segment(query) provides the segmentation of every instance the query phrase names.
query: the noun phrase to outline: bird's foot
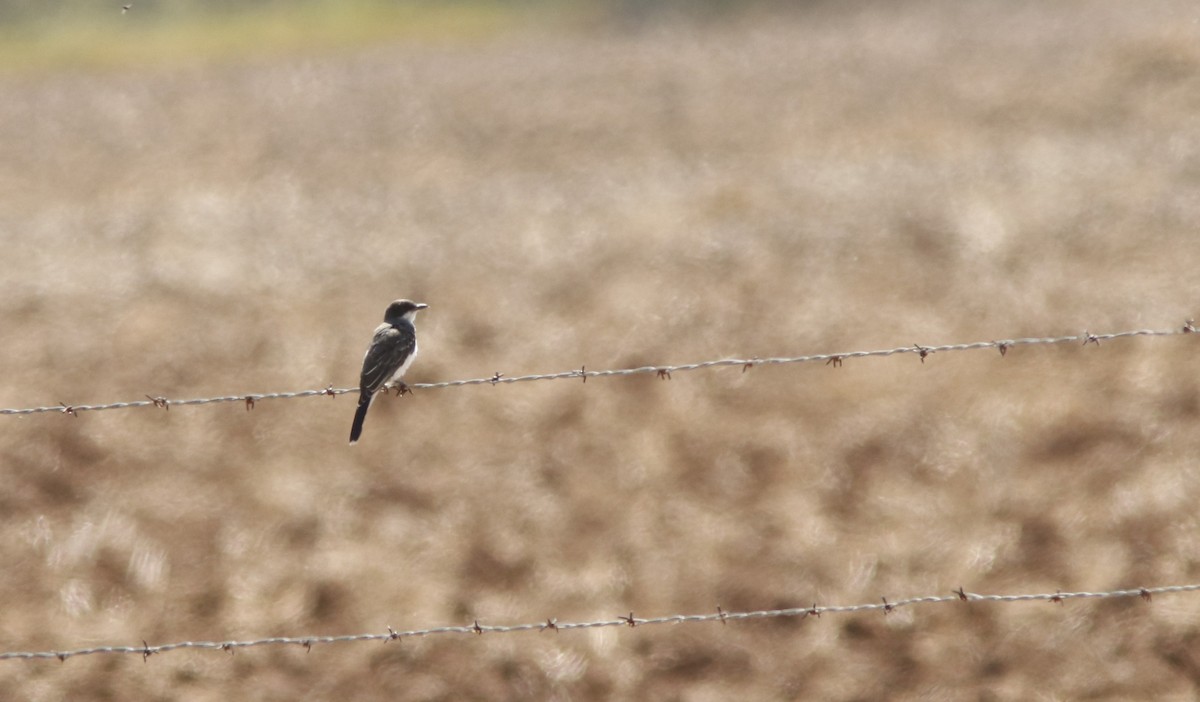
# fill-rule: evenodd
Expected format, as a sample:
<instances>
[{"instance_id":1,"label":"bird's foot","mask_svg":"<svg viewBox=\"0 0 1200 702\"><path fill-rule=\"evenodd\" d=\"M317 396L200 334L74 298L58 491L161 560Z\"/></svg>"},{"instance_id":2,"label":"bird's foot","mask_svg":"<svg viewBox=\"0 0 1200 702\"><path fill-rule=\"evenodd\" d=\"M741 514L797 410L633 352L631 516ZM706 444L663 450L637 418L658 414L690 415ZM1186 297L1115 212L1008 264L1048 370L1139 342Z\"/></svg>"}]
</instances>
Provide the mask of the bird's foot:
<instances>
[{"instance_id":1,"label":"bird's foot","mask_svg":"<svg viewBox=\"0 0 1200 702\"><path fill-rule=\"evenodd\" d=\"M412 394L412 390L407 384L402 381L395 381L389 388L396 390L397 396L402 396L406 394Z\"/></svg>"}]
</instances>

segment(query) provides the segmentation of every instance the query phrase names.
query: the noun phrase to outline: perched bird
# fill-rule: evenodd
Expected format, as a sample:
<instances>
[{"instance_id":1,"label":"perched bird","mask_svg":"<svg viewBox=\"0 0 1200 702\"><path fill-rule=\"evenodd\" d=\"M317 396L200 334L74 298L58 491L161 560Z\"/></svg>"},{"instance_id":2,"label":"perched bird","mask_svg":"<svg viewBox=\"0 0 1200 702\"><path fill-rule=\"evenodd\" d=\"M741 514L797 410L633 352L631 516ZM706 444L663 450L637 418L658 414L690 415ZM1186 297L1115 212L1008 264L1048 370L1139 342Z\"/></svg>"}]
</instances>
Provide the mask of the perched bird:
<instances>
[{"instance_id":1,"label":"perched bird","mask_svg":"<svg viewBox=\"0 0 1200 702\"><path fill-rule=\"evenodd\" d=\"M408 389L401 379L417 355L417 345L414 321L415 314L429 305L404 299L391 302L384 314L384 323L375 329L372 341L365 354L360 379L360 396L350 435L350 444L357 442L361 434L366 414L376 392L391 385L396 385L403 391Z\"/></svg>"}]
</instances>

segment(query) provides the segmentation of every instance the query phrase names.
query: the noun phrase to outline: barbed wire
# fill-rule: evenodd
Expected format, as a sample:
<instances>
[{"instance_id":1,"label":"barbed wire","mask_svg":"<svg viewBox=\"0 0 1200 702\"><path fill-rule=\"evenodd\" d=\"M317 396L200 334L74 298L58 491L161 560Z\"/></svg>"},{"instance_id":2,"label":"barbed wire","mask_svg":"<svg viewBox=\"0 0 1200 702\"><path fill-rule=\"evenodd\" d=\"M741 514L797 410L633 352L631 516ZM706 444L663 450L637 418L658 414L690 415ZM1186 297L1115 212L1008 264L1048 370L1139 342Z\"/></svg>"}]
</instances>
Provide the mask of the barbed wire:
<instances>
[{"instance_id":1,"label":"barbed wire","mask_svg":"<svg viewBox=\"0 0 1200 702\"><path fill-rule=\"evenodd\" d=\"M579 379L586 383L587 379L644 374L654 374L663 379L670 379L673 373L739 365L745 371L758 366L822 362L828 365L841 366L845 360L870 357L886 357L901 354L916 354L923 364L928 356L938 353L995 349L1005 356L1010 349L1018 346L1078 343L1099 345L1103 341L1134 337L1164 337L1195 333L1197 329L1193 320L1188 320L1181 328L1165 330L1137 330L1099 334L1085 332L1075 335L1007 339L943 345L913 345L887 349L806 355L802 356L712 360L678 365L656 365L622 369L600 370L587 370L585 365L579 369L555 373L515 376L509 377L498 371L490 377L427 383L407 384L404 389L428 390L487 384L493 385L546 380ZM288 392L248 393L189 399L169 399L165 397L146 395L147 400L73 405L62 403L52 406L0 409L0 415L26 415L53 412L76 416L79 412L155 407L167 410L174 406L189 406L236 402L244 403L247 410L253 409L258 401L339 395L359 392L359 388L335 388L330 385L325 388Z\"/></svg>"},{"instance_id":2,"label":"barbed wire","mask_svg":"<svg viewBox=\"0 0 1200 702\"><path fill-rule=\"evenodd\" d=\"M967 592L962 587L947 595L929 595L891 601L883 596L880 602L849 605L820 606L815 603L808 607L738 612L725 611L718 605L715 613L638 618L633 613L609 619L581 622L560 622L552 617L540 622L509 625L485 625L476 620L471 625L409 630L396 630L389 626L386 633L367 633L333 636L274 637L240 641L187 641L150 646L145 640L141 646L106 646L57 651L0 653L0 660L66 659L85 655L124 654L141 655L144 660L153 655L184 649L220 650L232 653L239 649L266 646L301 646L308 650L314 645L374 641L398 641L408 638L468 634L475 635L546 631L558 632L609 627L635 627L671 624L722 623L786 617L818 618L826 614L847 614L863 612L881 612L887 616L901 608L960 602L1014 603L1042 601L1061 605L1070 600L1138 597L1149 603L1155 595L1183 593L1200 591L1200 583L1095 592L1061 592L1036 594L990 595Z\"/></svg>"}]
</instances>

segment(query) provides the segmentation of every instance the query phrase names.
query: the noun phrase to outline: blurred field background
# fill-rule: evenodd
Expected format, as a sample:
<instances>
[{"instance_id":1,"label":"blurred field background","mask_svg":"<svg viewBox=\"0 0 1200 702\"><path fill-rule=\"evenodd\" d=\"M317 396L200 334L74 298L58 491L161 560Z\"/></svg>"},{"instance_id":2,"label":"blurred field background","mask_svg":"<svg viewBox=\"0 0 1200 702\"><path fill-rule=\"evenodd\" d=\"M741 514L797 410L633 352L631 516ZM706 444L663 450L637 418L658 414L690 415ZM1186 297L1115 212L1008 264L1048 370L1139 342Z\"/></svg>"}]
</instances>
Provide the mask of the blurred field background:
<instances>
[{"instance_id":1,"label":"blurred field background","mask_svg":"<svg viewBox=\"0 0 1200 702\"><path fill-rule=\"evenodd\" d=\"M134 1L133 10L68 3L0 3L0 408L353 386L370 332L395 297L427 301L411 382L658 364L1177 326L1200 313L1200 8L1192 1L957 2L382 4L172 4ZM926 594L1100 590L1200 582L1200 377L1195 337L1108 343L854 361L839 369L811 365L442 390L377 401L358 446L345 444L355 401L344 397L198 407L0 418L0 647L3 651L370 632L457 624L579 620L870 602ZM542 699L1194 699L1200 692L1200 596L916 608L880 615L454 638L290 648L0 663L0 698L41 700Z\"/></svg>"}]
</instances>

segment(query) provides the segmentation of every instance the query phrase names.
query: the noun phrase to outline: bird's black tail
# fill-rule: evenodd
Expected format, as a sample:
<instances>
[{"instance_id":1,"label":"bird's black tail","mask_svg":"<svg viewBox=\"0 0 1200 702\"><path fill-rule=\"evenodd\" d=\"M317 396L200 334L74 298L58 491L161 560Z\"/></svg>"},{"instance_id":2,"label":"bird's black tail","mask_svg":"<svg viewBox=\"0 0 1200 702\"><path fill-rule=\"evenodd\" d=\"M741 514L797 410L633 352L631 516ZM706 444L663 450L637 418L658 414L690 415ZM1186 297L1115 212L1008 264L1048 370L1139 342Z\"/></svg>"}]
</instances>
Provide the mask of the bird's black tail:
<instances>
[{"instance_id":1,"label":"bird's black tail","mask_svg":"<svg viewBox=\"0 0 1200 702\"><path fill-rule=\"evenodd\" d=\"M359 403L354 418L350 435L349 443L352 444L356 443L361 435L365 418L372 399L372 394L367 392L363 392L360 397Z\"/></svg>"}]
</instances>

